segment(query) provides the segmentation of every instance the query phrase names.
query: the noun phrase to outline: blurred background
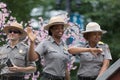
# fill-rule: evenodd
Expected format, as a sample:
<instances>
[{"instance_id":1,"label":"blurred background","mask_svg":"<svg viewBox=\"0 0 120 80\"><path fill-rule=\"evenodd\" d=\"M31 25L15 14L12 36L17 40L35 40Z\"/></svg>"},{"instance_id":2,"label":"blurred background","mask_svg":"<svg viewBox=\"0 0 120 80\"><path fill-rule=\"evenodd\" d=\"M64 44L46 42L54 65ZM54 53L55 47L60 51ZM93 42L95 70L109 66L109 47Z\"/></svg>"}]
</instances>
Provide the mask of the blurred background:
<instances>
[{"instance_id":1,"label":"blurred background","mask_svg":"<svg viewBox=\"0 0 120 80\"><path fill-rule=\"evenodd\" d=\"M50 17L53 16L57 15L64 14L68 13L68 17L70 18L70 22L72 22L78 25L80 30L84 30L85 26L88 22L93 21L97 22L101 25L102 29L107 30L107 34L104 35L102 39L102 41L108 44L110 48L113 59L111 63L112 64L117 60L120 58L120 21L120 0L0 0L0 2L4 2L7 6L6 7L9 11L8 13L14 17L19 22L23 21L22 22L23 24L28 23L28 21L32 20L33 22L32 26L34 29L38 29L40 27L39 22L39 18L42 17L46 23L47 23ZM76 76L75 77L76 71L77 70L72 70L72 80L74 80ZM4 42L3 40L0 40L0 45L4 44ZM1 39L2 39L3 36L0 36ZM26 27L25 25L24 27Z\"/></svg>"}]
</instances>

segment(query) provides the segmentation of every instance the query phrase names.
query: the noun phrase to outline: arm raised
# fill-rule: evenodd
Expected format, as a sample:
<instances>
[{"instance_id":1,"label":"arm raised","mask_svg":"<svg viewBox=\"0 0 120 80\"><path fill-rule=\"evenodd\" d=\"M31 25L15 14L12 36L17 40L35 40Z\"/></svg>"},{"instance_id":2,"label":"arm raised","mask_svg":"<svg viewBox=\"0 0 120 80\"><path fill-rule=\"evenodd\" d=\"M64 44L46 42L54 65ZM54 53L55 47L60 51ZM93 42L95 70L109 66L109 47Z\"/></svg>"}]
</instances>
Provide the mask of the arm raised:
<instances>
[{"instance_id":1,"label":"arm raised","mask_svg":"<svg viewBox=\"0 0 120 80\"><path fill-rule=\"evenodd\" d=\"M29 58L27 58L31 61L34 61L38 59L39 57L39 55L35 52L34 48L36 47L34 47L35 45L36 33L33 33L32 29L29 27L27 27L26 30L28 36L30 40L30 45L29 52L29 56L28 54Z\"/></svg>"}]
</instances>

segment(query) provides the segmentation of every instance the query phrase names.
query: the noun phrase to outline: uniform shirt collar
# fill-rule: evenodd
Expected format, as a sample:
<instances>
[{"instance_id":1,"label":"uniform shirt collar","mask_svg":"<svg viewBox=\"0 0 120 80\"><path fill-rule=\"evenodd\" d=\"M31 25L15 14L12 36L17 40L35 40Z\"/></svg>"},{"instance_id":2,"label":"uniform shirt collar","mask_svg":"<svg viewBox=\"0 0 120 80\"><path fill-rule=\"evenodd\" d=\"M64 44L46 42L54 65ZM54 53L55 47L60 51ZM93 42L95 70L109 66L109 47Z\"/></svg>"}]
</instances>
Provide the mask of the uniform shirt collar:
<instances>
[{"instance_id":1,"label":"uniform shirt collar","mask_svg":"<svg viewBox=\"0 0 120 80\"><path fill-rule=\"evenodd\" d=\"M14 47L15 48L20 48L20 43L22 42L17 43ZM9 48L7 47L11 47L9 42L8 42L6 47Z\"/></svg>"},{"instance_id":2,"label":"uniform shirt collar","mask_svg":"<svg viewBox=\"0 0 120 80\"><path fill-rule=\"evenodd\" d=\"M90 46L87 41L86 46L88 49ZM99 48L100 47L98 43L96 44L96 48Z\"/></svg>"},{"instance_id":3,"label":"uniform shirt collar","mask_svg":"<svg viewBox=\"0 0 120 80\"><path fill-rule=\"evenodd\" d=\"M53 37L51 36L49 36L48 39L50 41L53 43L55 43L55 41ZM64 45L64 43L62 39L61 38L60 44Z\"/></svg>"}]
</instances>

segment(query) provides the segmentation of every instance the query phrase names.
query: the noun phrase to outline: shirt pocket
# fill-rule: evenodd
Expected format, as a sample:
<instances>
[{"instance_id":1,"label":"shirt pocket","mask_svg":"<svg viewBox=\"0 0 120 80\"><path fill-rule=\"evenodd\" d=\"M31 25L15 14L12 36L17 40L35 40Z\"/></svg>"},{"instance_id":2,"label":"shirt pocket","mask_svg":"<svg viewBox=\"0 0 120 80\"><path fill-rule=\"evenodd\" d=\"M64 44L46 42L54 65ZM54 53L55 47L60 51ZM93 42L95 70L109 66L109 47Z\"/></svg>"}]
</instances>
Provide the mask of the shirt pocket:
<instances>
[{"instance_id":1,"label":"shirt pocket","mask_svg":"<svg viewBox=\"0 0 120 80\"><path fill-rule=\"evenodd\" d=\"M93 59L93 55L89 52L83 52L85 53L81 53L80 56L80 60L83 61L92 61Z\"/></svg>"},{"instance_id":2,"label":"shirt pocket","mask_svg":"<svg viewBox=\"0 0 120 80\"><path fill-rule=\"evenodd\" d=\"M54 59L58 57L59 54L57 53L59 53L55 48L49 47L47 53L46 52L45 56L50 59Z\"/></svg>"},{"instance_id":3,"label":"shirt pocket","mask_svg":"<svg viewBox=\"0 0 120 80\"><path fill-rule=\"evenodd\" d=\"M102 63L104 59L104 54L99 54L96 59L97 62L101 62Z\"/></svg>"},{"instance_id":4,"label":"shirt pocket","mask_svg":"<svg viewBox=\"0 0 120 80\"><path fill-rule=\"evenodd\" d=\"M25 66L25 60L26 62L25 58L25 55L21 54L16 54L13 61L15 65L20 66Z\"/></svg>"},{"instance_id":5,"label":"shirt pocket","mask_svg":"<svg viewBox=\"0 0 120 80\"><path fill-rule=\"evenodd\" d=\"M69 51L64 50L63 53L64 51L64 59L65 57L64 62L70 62L71 55L67 52Z\"/></svg>"}]
</instances>

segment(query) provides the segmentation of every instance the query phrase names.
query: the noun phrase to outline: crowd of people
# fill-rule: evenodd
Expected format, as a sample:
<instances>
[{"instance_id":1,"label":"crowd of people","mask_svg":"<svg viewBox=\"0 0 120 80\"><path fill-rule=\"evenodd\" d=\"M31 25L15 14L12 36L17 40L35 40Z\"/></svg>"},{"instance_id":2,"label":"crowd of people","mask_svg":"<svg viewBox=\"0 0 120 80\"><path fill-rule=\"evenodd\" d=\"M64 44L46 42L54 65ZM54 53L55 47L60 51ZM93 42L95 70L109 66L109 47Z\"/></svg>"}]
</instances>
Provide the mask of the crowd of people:
<instances>
[{"instance_id":1,"label":"crowd of people","mask_svg":"<svg viewBox=\"0 0 120 80\"><path fill-rule=\"evenodd\" d=\"M98 23L94 22L90 22L86 25L86 29L85 30L81 32L86 40L86 44L83 45L79 44L69 47L66 44L62 39L64 32L68 27L69 29L69 24L65 22L65 20L60 16L53 16L55 17L51 17L47 25L45 27L44 25L44 30L48 30L48 37L39 43L35 49L35 43L36 35L33 31L28 25L25 30L24 30L22 25L17 22L10 23L9 25L6 24L3 30L7 35L8 40L7 44L4 45L0 47L0 80L25 80L24 75L28 73L32 73L36 71L36 66L35 61L40 60L42 56L44 60L44 64L41 77L40 80L71 80L70 73L71 73L68 69L68 64L71 60L71 56L76 55L80 56L80 63L79 68L76 74L78 80L94 80L105 72L109 66L110 60L112 60L111 54L108 45L100 41L103 34L107 32L107 31L101 29L100 25ZM26 36L28 37L30 41L30 45L29 46L24 43L23 44L23 40Z\"/></svg>"}]
</instances>

